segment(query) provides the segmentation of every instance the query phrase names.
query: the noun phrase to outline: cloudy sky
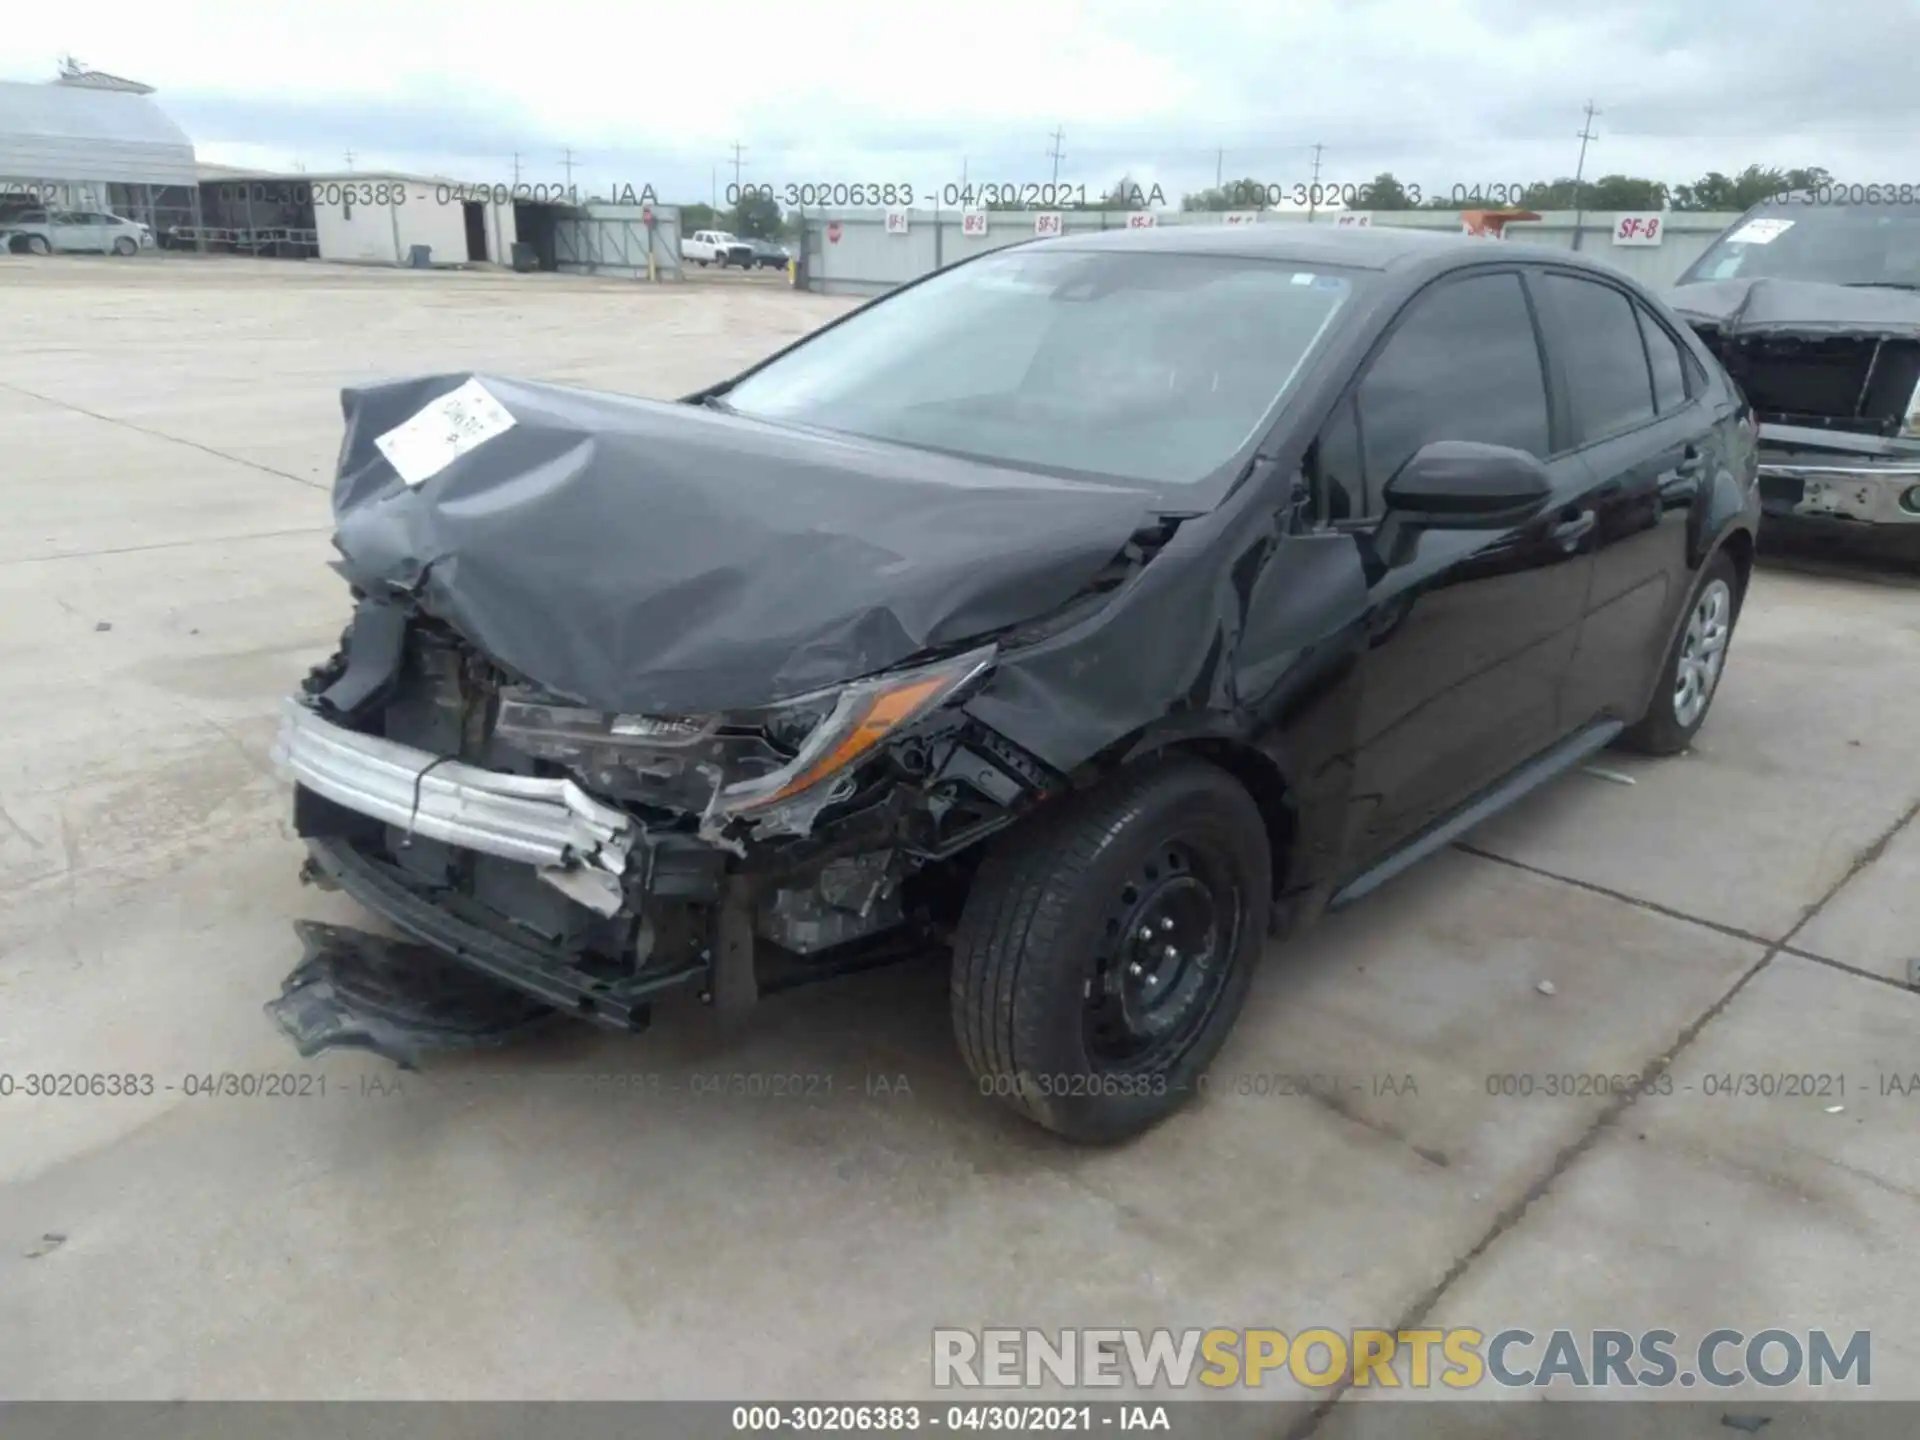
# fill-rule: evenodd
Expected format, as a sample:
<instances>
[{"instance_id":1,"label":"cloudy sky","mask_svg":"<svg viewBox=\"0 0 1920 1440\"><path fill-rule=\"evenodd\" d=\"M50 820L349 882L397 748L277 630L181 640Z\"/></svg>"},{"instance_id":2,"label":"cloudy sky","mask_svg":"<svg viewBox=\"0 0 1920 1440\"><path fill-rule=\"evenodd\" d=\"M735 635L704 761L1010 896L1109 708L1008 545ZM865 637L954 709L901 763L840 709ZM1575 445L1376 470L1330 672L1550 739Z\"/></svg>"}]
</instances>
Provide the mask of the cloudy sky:
<instances>
[{"instance_id":1,"label":"cloudy sky","mask_svg":"<svg viewBox=\"0 0 1920 1440\"><path fill-rule=\"evenodd\" d=\"M666 202L703 200L733 179L733 144L744 146L741 179L766 183L904 182L922 193L961 178L1020 184L1051 179L1051 132L1063 130L1059 179L1100 190L1124 173L1177 197L1224 174L1283 185L1305 182L1318 141L1324 182L1362 182L1383 169L1432 191L1571 174L1587 99L1599 106L1586 173L1627 172L1683 183L1710 169L1821 164L1847 180L1920 184L1920 0L1746 0L1738 6L1647 0L983 0L920 7L891 0L745 0L673 5L557 0L511 7L429 0L330 0L273 11L254 0L92 0L80 5L17 4L0 33L0 79L49 79L60 55L150 83L206 161L323 172L390 168L492 183L512 180L561 183L571 149L577 186L652 185Z\"/></svg>"}]
</instances>

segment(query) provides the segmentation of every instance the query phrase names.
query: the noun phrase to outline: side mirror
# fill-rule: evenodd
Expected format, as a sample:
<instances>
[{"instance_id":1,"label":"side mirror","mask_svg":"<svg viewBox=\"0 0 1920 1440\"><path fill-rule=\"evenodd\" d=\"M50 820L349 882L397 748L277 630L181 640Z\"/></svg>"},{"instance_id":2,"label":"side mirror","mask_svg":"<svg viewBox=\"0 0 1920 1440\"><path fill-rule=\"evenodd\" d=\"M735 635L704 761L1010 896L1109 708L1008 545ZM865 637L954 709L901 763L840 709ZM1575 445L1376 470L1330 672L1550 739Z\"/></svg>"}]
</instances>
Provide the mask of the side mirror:
<instances>
[{"instance_id":1,"label":"side mirror","mask_svg":"<svg viewBox=\"0 0 1920 1440\"><path fill-rule=\"evenodd\" d=\"M1406 528L1449 530L1504 529L1532 518L1552 495L1551 479L1544 464L1531 454L1509 447L1474 442L1441 440L1427 443L1407 461L1386 485L1382 494L1390 517Z\"/></svg>"}]
</instances>

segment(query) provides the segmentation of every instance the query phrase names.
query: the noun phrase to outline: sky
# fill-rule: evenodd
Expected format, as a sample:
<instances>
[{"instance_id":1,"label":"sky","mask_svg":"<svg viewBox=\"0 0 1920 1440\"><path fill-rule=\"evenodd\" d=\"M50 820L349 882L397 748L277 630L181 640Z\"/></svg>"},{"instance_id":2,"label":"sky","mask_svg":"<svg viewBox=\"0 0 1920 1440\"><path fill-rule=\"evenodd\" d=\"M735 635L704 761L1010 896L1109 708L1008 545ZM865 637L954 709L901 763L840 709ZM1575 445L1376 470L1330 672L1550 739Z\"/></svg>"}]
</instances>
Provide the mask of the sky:
<instances>
[{"instance_id":1,"label":"sky","mask_svg":"<svg viewBox=\"0 0 1920 1440\"><path fill-rule=\"evenodd\" d=\"M1317 143L1322 184L1358 184L1386 169L1429 194L1572 175L1588 100L1595 104L1585 174L1631 173L1679 183L1750 164L1823 165L1845 181L1920 184L1920 0L1742 0L1741 4L1587 0L987 0L913 6L890 0L743 0L671 6L568 0L496 8L478 0L331 0L272 11L252 0L92 0L81 6L18 4L0 31L0 79L51 79L60 56L148 83L206 162L323 173L388 169L498 185L523 184L575 184L584 194L651 185L664 203L721 199L734 179L761 185L898 183L922 196L960 182L1051 183L1058 130L1058 180L1096 194L1124 175L1177 204L1180 192L1243 176L1286 190L1309 182Z\"/></svg>"}]
</instances>

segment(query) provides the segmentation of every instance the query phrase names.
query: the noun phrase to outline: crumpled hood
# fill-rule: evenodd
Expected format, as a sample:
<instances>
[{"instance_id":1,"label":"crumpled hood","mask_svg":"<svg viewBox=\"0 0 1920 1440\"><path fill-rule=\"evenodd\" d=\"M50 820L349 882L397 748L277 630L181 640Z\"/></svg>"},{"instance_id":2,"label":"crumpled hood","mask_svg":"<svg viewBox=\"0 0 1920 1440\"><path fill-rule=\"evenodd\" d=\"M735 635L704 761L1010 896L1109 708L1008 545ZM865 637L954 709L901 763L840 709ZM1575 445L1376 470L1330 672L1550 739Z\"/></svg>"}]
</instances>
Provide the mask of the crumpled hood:
<instances>
[{"instance_id":1,"label":"crumpled hood","mask_svg":"<svg viewBox=\"0 0 1920 1440\"><path fill-rule=\"evenodd\" d=\"M755 705L882 670L915 655L1045 615L1081 591L1152 516L1147 492L1037 476L901 447L768 425L702 408L522 381L455 373L342 391L346 428L334 491L335 540L347 578L371 593L404 592L499 663L581 704L621 712L690 713ZM477 381L501 408L481 407L497 430L443 410ZM434 405L407 444L375 443Z\"/></svg>"},{"instance_id":2,"label":"crumpled hood","mask_svg":"<svg viewBox=\"0 0 1920 1440\"><path fill-rule=\"evenodd\" d=\"M1691 323L1713 325L1729 337L1770 333L1795 333L1813 335L1848 334L1879 338L1920 337L1920 293L1893 288L1855 287L1820 282L1776 279L1736 279L1690 283L1670 289L1664 297L1673 310Z\"/></svg>"}]
</instances>

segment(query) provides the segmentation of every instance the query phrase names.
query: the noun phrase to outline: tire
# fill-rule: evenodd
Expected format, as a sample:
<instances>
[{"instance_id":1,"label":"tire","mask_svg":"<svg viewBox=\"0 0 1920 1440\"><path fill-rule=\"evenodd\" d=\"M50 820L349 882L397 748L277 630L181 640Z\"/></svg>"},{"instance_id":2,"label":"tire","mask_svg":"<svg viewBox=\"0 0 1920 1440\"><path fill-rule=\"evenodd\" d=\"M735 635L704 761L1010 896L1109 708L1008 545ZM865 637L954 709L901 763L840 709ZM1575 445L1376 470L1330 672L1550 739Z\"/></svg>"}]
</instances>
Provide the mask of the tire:
<instances>
[{"instance_id":1,"label":"tire","mask_svg":"<svg viewBox=\"0 0 1920 1440\"><path fill-rule=\"evenodd\" d=\"M1272 865L1265 823L1250 794L1228 773L1197 759L1176 756L1127 770L1094 789L1066 798L1002 838L983 858L956 929L950 992L953 1023L963 1058L984 1093L999 1096L1036 1123L1076 1142L1111 1143L1139 1134L1165 1119L1205 1086L1204 1073L1238 1016L1263 945L1272 903Z\"/></svg>"},{"instance_id":2,"label":"tire","mask_svg":"<svg viewBox=\"0 0 1920 1440\"><path fill-rule=\"evenodd\" d=\"M25 238L25 247L28 253L37 256L47 256L51 254L51 247L49 242L44 236L31 235Z\"/></svg>"},{"instance_id":3,"label":"tire","mask_svg":"<svg viewBox=\"0 0 1920 1440\"><path fill-rule=\"evenodd\" d=\"M1686 617L1666 659L1649 711L1618 738L1619 747L1648 755L1669 756L1685 750L1704 723L1722 677L1743 595L1739 573L1731 557L1721 550L1712 558L1687 603Z\"/></svg>"},{"instance_id":4,"label":"tire","mask_svg":"<svg viewBox=\"0 0 1920 1440\"><path fill-rule=\"evenodd\" d=\"M123 257L129 257L137 254L139 248L138 243L126 236L122 236L115 239L112 248L114 254Z\"/></svg>"}]
</instances>

